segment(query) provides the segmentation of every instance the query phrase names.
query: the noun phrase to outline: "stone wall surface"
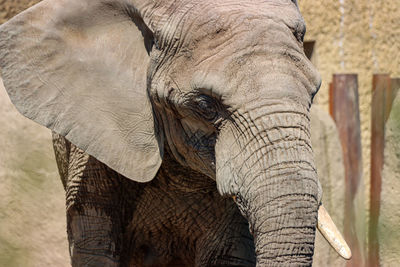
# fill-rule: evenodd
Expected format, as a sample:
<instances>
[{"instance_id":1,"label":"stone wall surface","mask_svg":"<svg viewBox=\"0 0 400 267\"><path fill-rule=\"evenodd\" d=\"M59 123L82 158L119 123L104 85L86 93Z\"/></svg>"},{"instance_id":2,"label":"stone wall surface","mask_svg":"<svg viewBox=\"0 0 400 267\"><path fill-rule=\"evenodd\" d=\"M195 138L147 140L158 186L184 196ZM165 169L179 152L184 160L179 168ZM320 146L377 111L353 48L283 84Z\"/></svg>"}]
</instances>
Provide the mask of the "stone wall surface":
<instances>
[{"instance_id":1,"label":"stone wall surface","mask_svg":"<svg viewBox=\"0 0 400 267\"><path fill-rule=\"evenodd\" d=\"M384 165L382 177L382 186L381 199L380 214L378 226L379 250L380 262L381 266L399 266L400 260L400 207L399 209L400 201L400 93L398 93L394 101L390 116L386 124L385 134Z\"/></svg>"},{"instance_id":2,"label":"stone wall surface","mask_svg":"<svg viewBox=\"0 0 400 267\"><path fill-rule=\"evenodd\" d=\"M313 61L321 74L323 82L321 88L316 97L316 102L322 105L324 109L328 111L329 97L329 84L332 80L332 73L358 73L361 129L363 164L363 184L365 208L368 212L370 185L370 150L372 74L377 73L388 73L393 77L400 77L400 0L370 0L366 1L356 0L323 1L298 0L300 8L307 25L306 41L315 41L314 57Z\"/></svg>"},{"instance_id":3,"label":"stone wall surface","mask_svg":"<svg viewBox=\"0 0 400 267\"><path fill-rule=\"evenodd\" d=\"M0 266L16 267L21 266L27 267L42 266L69 266L68 248L66 232L65 201L65 194L59 176L52 147L51 131L39 125L20 115L9 99L0 79L0 198Z\"/></svg>"},{"instance_id":4,"label":"stone wall surface","mask_svg":"<svg viewBox=\"0 0 400 267\"><path fill-rule=\"evenodd\" d=\"M0 24L4 23L5 22L9 19L31 6L40 1L41 0L0 0Z\"/></svg>"},{"instance_id":5,"label":"stone wall surface","mask_svg":"<svg viewBox=\"0 0 400 267\"><path fill-rule=\"evenodd\" d=\"M70 266L66 230L65 205L65 194L58 173L51 142L51 132L22 116L12 105L0 79L0 200L0 266L15 267ZM39 1L26 0L0 0L0 24Z\"/></svg>"},{"instance_id":6,"label":"stone wall surface","mask_svg":"<svg viewBox=\"0 0 400 267\"><path fill-rule=\"evenodd\" d=\"M343 233L344 205L344 172L342 152L337 129L333 120L327 112L323 108L318 105L313 105L311 109L311 136L315 159L316 166L319 180L322 186L323 192L322 202L334 221L339 230ZM341 258L330 246L318 231L316 238L314 261L312 265L318 267L331 266L345 266L346 261Z\"/></svg>"}]
</instances>

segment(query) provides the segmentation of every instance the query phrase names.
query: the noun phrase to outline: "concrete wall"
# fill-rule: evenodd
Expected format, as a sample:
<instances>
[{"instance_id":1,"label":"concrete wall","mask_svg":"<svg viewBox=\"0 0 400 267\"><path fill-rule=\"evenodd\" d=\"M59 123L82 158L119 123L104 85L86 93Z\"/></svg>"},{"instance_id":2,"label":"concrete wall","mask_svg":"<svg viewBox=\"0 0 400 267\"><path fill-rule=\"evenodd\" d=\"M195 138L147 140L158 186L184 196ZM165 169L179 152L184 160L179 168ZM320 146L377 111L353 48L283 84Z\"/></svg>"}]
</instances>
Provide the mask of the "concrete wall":
<instances>
[{"instance_id":1,"label":"concrete wall","mask_svg":"<svg viewBox=\"0 0 400 267\"><path fill-rule=\"evenodd\" d=\"M0 24L4 23L6 21L10 18L16 15L22 11L40 1L41 0L0 0Z\"/></svg>"},{"instance_id":2,"label":"concrete wall","mask_svg":"<svg viewBox=\"0 0 400 267\"><path fill-rule=\"evenodd\" d=\"M23 266L29 267L54 266L69 266L69 260L66 230L65 204L65 194L58 173L51 142L51 135L50 131L23 117L15 108L10 101L0 79L0 200L0 266L18 267ZM11 17L38 1L18 0L0 0L0 23L4 22Z\"/></svg>"},{"instance_id":3,"label":"concrete wall","mask_svg":"<svg viewBox=\"0 0 400 267\"><path fill-rule=\"evenodd\" d=\"M31 267L38 266L69 266L68 248L66 232L65 201L65 193L58 173L51 141L51 131L25 118L18 112L10 101L0 79L0 200L0 266L8 266L12 267L23 266Z\"/></svg>"},{"instance_id":4,"label":"concrete wall","mask_svg":"<svg viewBox=\"0 0 400 267\"><path fill-rule=\"evenodd\" d=\"M343 233L344 207L344 169L342 151L340 144L338 132L334 122L328 113L320 106L316 104L311 107L311 137L318 177L321 183L323 191L322 203L327 210L341 233ZM318 267L333 266L337 267L346 265L346 261L339 256L334 249L332 249L325 239L317 232L314 257L313 266Z\"/></svg>"},{"instance_id":5,"label":"concrete wall","mask_svg":"<svg viewBox=\"0 0 400 267\"><path fill-rule=\"evenodd\" d=\"M393 105L393 107L389 118L386 124L384 160L384 167L382 177L382 184L381 201L380 214L378 226L379 252L381 266L398 266L400 262L400 211L399 207L400 203L400 121L400 93L398 93Z\"/></svg>"},{"instance_id":6,"label":"concrete wall","mask_svg":"<svg viewBox=\"0 0 400 267\"><path fill-rule=\"evenodd\" d=\"M373 73L389 73L394 77L400 77L400 0L381 0L367 1L353 0L323 1L299 0L300 9L307 24L306 40L316 41L315 56L315 63L322 76L323 82L321 89L316 98L316 102L328 111L328 86L333 73L357 73L359 78L360 113L362 135L363 167L366 207L370 206L368 202L370 171L370 145L371 101L372 77Z\"/></svg>"},{"instance_id":7,"label":"concrete wall","mask_svg":"<svg viewBox=\"0 0 400 267\"><path fill-rule=\"evenodd\" d=\"M366 231L368 222L370 182L370 141L372 75L376 73L388 73L393 77L400 77L400 0L363 0L348 0L326 1L298 0L300 8L307 25L306 41L316 41L313 62L321 74L323 81L320 91L316 96L316 100L324 109L328 110L329 96L328 87L334 73L358 73L359 92L363 166L363 184L360 188L363 195L357 196L357 202L358 210L362 210L357 226L365 247L367 242L366 237Z\"/></svg>"}]
</instances>

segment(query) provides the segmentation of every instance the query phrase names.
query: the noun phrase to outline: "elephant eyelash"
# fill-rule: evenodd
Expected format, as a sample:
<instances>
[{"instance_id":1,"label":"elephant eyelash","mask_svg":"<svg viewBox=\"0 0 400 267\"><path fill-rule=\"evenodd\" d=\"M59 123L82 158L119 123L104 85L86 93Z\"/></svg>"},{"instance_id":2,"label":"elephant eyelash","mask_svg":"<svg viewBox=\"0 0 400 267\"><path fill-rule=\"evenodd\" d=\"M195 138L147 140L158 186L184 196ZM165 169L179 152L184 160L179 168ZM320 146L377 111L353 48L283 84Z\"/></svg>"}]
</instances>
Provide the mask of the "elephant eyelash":
<instances>
[{"instance_id":1,"label":"elephant eyelash","mask_svg":"<svg viewBox=\"0 0 400 267\"><path fill-rule=\"evenodd\" d=\"M214 101L211 100L207 98L203 99L203 98L198 101L197 105L200 111L200 112L203 116L204 117L209 120L213 120L216 116L217 114L217 110L216 110Z\"/></svg>"},{"instance_id":2,"label":"elephant eyelash","mask_svg":"<svg viewBox=\"0 0 400 267\"><path fill-rule=\"evenodd\" d=\"M187 93L184 97L185 100L181 102L185 107L189 109L193 116L201 120L207 121L208 123L215 124L218 120L220 114L223 109L221 107L220 101L213 96L207 94L202 92L194 90L194 92Z\"/></svg>"},{"instance_id":3,"label":"elephant eyelash","mask_svg":"<svg viewBox=\"0 0 400 267\"><path fill-rule=\"evenodd\" d=\"M208 121L215 121L218 115L218 105L215 99L209 95L201 94L196 97L195 102L194 110L198 113L200 117Z\"/></svg>"},{"instance_id":4,"label":"elephant eyelash","mask_svg":"<svg viewBox=\"0 0 400 267\"><path fill-rule=\"evenodd\" d=\"M297 27L292 27L288 26L291 31L293 35L296 39L298 42L303 43L304 41L304 37L306 32L306 28L305 25L299 25L301 24L297 25L295 26Z\"/></svg>"}]
</instances>

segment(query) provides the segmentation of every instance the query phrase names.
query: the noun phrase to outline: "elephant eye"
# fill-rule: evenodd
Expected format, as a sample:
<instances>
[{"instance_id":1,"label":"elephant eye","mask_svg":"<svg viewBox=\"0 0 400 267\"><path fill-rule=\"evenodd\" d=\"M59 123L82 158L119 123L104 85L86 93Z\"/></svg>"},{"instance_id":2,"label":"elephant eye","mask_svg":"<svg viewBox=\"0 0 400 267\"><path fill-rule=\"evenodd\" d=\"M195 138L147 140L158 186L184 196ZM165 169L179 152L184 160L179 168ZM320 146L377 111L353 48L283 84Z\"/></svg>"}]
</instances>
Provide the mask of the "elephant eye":
<instances>
[{"instance_id":1,"label":"elephant eye","mask_svg":"<svg viewBox=\"0 0 400 267\"><path fill-rule=\"evenodd\" d=\"M293 34L297 40L298 42L303 43L304 41L304 37L306 32L306 28L305 24L299 23L295 28L291 28L291 30Z\"/></svg>"},{"instance_id":2,"label":"elephant eye","mask_svg":"<svg viewBox=\"0 0 400 267\"><path fill-rule=\"evenodd\" d=\"M195 108L199 115L205 119L210 121L214 120L217 116L216 102L211 96L205 95L199 95L196 100L197 104Z\"/></svg>"}]
</instances>

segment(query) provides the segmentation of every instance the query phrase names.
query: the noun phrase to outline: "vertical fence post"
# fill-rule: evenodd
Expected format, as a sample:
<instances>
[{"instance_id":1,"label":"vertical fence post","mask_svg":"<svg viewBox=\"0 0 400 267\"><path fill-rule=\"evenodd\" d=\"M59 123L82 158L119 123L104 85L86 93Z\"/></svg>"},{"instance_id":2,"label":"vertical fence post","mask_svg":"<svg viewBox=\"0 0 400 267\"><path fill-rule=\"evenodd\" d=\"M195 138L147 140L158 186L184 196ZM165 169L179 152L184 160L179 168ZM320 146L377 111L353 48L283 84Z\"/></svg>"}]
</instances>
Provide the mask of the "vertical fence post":
<instances>
[{"instance_id":1,"label":"vertical fence post","mask_svg":"<svg viewBox=\"0 0 400 267\"><path fill-rule=\"evenodd\" d=\"M333 110L334 106L333 88L333 82L330 82L329 85L329 112L332 118L334 118Z\"/></svg>"},{"instance_id":2,"label":"vertical fence post","mask_svg":"<svg viewBox=\"0 0 400 267\"><path fill-rule=\"evenodd\" d=\"M370 219L368 235L369 239L368 246L368 265L371 267L375 267L379 266L379 255L378 226L380 207L382 180L382 173L384 157L384 147L385 123L389 116L393 99L394 98L391 86L391 80L389 74L375 74L373 77L371 113L371 158L370 197Z\"/></svg>"},{"instance_id":3,"label":"vertical fence post","mask_svg":"<svg viewBox=\"0 0 400 267\"><path fill-rule=\"evenodd\" d=\"M360 245L356 232L356 216L354 204L355 195L362 180L362 165L361 142L359 110L358 89L358 82L356 74L334 74L332 84L330 91L330 109L332 116L336 123L343 151L343 156L345 171L345 207L344 230L344 236L352 251L353 258L347 262L347 266L361 266L363 262Z\"/></svg>"}]
</instances>

